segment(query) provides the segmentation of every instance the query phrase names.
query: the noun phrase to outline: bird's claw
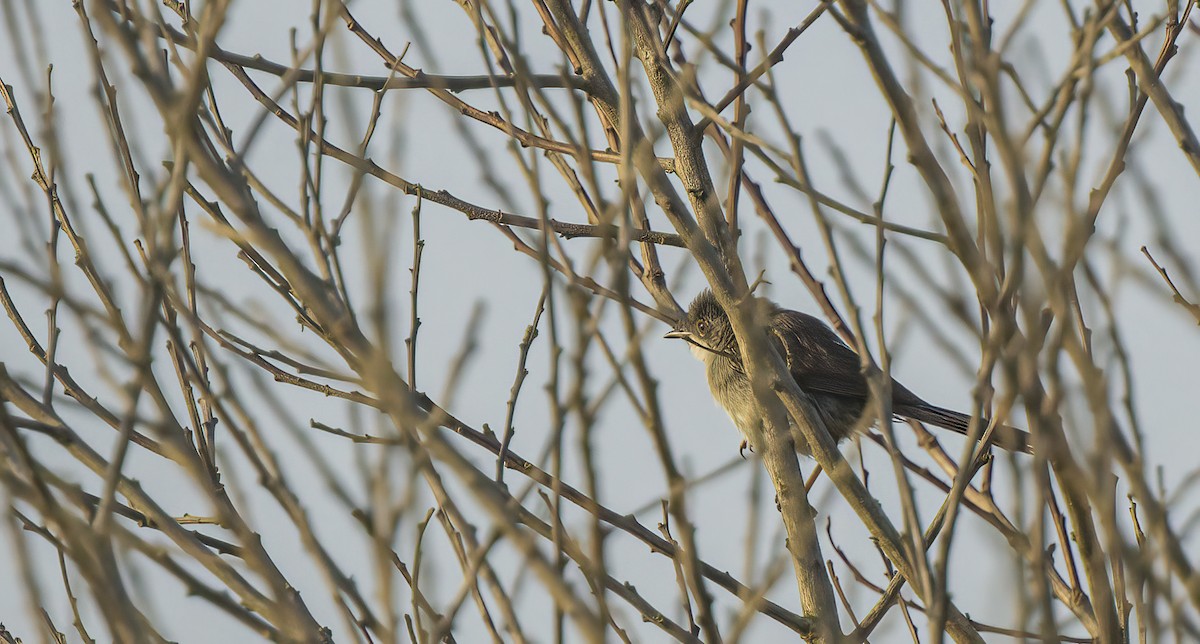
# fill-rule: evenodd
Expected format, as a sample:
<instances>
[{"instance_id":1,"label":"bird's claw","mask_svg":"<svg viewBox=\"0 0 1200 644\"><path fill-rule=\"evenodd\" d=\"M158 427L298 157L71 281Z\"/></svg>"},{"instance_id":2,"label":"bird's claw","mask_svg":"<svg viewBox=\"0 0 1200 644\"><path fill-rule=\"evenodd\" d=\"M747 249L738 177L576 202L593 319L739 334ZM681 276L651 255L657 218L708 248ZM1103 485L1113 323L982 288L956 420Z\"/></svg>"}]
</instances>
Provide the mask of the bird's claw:
<instances>
[{"instance_id":1,"label":"bird's claw","mask_svg":"<svg viewBox=\"0 0 1200 644\"><path fill-rule=\"evenodd\" d=\"M743 439L739 446L739 454L742 458L746 458L745 455L745 451L748 447L753 454L753 450L754 451L748 440L749 439Z\"/></svg>"}]
</instances>

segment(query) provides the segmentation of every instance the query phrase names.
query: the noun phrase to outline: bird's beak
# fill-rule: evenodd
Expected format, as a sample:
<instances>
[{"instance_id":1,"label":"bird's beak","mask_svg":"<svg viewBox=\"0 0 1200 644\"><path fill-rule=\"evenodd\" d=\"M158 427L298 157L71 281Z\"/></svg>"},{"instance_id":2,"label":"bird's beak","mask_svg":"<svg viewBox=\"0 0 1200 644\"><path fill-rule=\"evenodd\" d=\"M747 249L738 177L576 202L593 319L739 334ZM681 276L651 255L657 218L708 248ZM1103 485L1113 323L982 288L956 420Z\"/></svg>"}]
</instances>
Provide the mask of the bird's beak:
<instances>
[{"instance_id":1,"label":"bird's beak","mask_svg":"<svg viewBox=\"0 0 1200 644\"><path fill-rule=\"evenodd\" d=\"M673 329L666 334L662 337L669 339L688 339L692 337L691 333L685 330L679 329Z\"/></svg>"}]
</instances>

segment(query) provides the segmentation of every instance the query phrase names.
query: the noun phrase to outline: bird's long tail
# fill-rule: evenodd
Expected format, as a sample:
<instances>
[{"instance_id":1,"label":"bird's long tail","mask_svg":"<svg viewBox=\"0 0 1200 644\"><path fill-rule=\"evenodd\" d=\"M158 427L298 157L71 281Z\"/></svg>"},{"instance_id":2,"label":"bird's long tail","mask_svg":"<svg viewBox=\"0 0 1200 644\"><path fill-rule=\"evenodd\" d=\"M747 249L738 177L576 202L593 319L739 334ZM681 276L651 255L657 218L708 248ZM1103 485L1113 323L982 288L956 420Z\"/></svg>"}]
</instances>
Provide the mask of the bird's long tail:
<instances>
[{"instance_id":1,"label":"bird's long tail","mask_svg":"<svg viewBox=\"0 0 1200 644\"><path fill-rule=\"evenodd\" d=\"M927 404L922 405L895 405L893 410L896 415L926 423L964 435L968 434L971 417L961 413ZM1016 452L1033 453L1031 436L1025 431L1013 427L1001 425L997 427L994 433L993 444L1007 450ZM981 421L986 425L989 421L985 418Z\"/></svg>"}]
</instances>

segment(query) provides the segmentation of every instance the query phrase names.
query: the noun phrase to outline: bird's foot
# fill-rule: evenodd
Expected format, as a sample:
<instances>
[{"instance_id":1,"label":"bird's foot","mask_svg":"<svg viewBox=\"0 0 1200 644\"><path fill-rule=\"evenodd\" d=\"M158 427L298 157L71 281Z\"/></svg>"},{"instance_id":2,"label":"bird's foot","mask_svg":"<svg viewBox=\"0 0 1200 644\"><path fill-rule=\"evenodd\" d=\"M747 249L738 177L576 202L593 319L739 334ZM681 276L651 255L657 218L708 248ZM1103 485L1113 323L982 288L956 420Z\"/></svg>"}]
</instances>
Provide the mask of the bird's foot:
<instances>
[{"instance_id":1,"label":"bird's foot","mask_svg":"<svg viewBox=\"0 0 1200 644\"><path fill-rule=\"evenodd\" d=\"M745 459L745 450L749 449L753 454L754 450L748 439L744 438L741 442L739 446L739 454Z\"/></svg>"}]
</instances>

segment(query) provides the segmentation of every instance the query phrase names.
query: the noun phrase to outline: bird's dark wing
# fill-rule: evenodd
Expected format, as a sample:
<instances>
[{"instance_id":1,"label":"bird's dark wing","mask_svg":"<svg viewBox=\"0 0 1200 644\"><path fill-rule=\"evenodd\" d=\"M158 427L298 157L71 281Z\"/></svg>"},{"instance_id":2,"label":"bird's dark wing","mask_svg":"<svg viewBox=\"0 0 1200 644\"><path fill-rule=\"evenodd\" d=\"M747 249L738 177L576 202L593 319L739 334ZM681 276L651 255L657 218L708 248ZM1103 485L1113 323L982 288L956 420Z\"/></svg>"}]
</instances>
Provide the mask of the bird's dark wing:
<instances>
[{"instance_id":1,"label":"bird's dark wing","mask_svg":"<svg viewBox=\"0 0 1200 644\"><path fill-rule=\"evenodd\" d=\"M845 344L829 326L816 317L796 311L780 309L771 318L772 335L786 360L792 376L802 388L811 393L821 393L866 399L869 395L869 388L861 370L861 362L858 354ZM908 405L925 404L921 399L899 383L892 380L893 404Z\"/></svg>"},{"instance_id":2,"label":"bird's dark wing","mask_svg":"<svg viewBox=\"0 0 1200 644\"><path fill-rule=\"evenodd\" d=\"M790 373L800 387L810 393L822 393L860 398L866 398L870 392L860 369L860 358L822 321L814 317L797 311L780 310L772 315L771 324L772 337L787 363Z\"/></svg>"},{"instance_id":3,"label":"bird's dark wing","mask_svg":"<svg viewBox=\"0 0 1200 644\"><path fill-rule=\"evenodd\" d=\"M787 362L791 374L801 388L811 394L824 394L865 399L869 397L869 388L861 370L859 356L843 342L829 326L817 318L800 312L780 309L771 318L771 337ZM893 379L892 384L893 412L897 415L928 423L966 435L970 424L970 416L929 404ZM1005 449L1030 453L1032 442L1030 435L1022 430L1003 425L996 428L993 443ZM981 420L985 426L990 422L986 418Z\"/></svg>"}]
</instances>

